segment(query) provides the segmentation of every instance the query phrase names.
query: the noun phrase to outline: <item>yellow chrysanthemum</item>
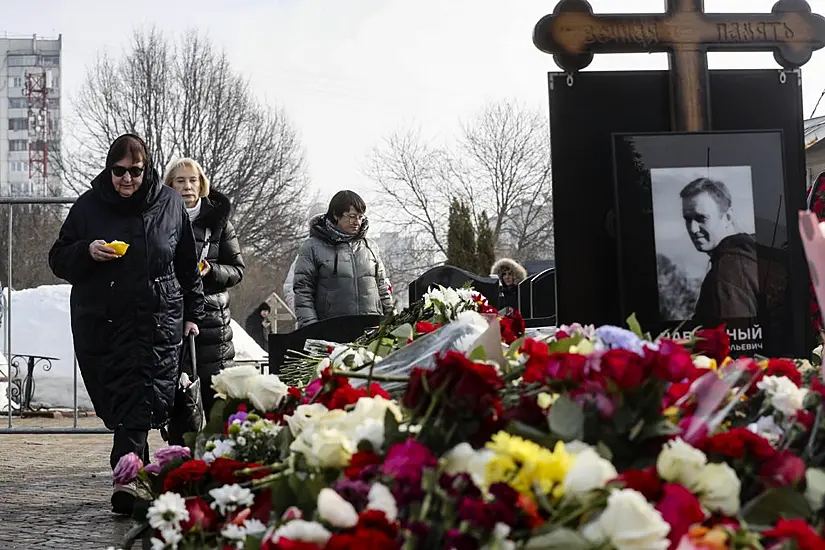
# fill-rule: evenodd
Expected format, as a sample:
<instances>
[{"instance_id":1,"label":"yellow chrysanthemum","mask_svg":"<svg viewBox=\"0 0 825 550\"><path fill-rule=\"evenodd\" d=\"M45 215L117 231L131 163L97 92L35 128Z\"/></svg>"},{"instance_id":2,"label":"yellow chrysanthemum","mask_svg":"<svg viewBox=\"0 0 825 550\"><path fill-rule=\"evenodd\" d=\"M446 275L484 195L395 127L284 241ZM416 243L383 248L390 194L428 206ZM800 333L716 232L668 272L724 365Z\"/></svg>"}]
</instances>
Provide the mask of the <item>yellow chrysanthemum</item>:
<instances>
[{"instance_id":1,"label":"yellow chrysanthemum","mask_svg":"<svg viewBox=\"0 0 825 550\"><path fill-rule=\"evenodd\" d=\"M555 493L558 484L562 483L574 459L566 451L562 442L558 442L553 451L539 445L504 432L498 432L486 446L497 454L489 461L485 474L487 483L506 482L522 494L531 495L535 486L544 494Z\"/></svg>"}]
</instances>

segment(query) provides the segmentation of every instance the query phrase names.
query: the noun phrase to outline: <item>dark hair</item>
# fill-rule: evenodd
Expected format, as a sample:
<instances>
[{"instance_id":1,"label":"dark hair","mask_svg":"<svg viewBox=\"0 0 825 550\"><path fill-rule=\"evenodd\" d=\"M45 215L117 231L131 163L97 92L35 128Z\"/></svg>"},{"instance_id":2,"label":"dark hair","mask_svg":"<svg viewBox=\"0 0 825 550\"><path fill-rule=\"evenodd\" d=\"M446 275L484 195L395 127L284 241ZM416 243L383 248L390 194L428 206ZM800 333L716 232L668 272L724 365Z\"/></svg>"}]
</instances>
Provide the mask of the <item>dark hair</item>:
<instances>
[{"instance_id":1,"label":"dark hair","mask_svg":"<svg viewBox=\"0 0 825 550\"><path fill-rule=\"evenodd\" d=\"M336 193L332 198L329 204L327 215L331 220L342 217L352 207L358 214L365 214L366 210L366 205L363 199L355 192L348 190L343 190Z\"/></svg>"},{"instance_id":2,"label":"dark hair","mask_svg":"<svg viewBox=\"0 0 825 550\"><path fill-rule=\"evenodd\" d=\"M725 212L731 208L732 202L731 194L724 183L706 178L698 178L690 183L681 190L680 195L681 199L689 199L704 193L708 194L712 197L719 207L721 212Z\"/></svg>"},{"instance_id":3,"label":"dark hair","mask_svg":"<svg viewBox=\"0 0 825 550\"><path fill-rule=\"evenodd\" d=\"M106 158L106 167L111 168L116 162L128 157L132 159L135 163L142 162L147 165L149 165L148 150L142 139L133 134L123 134L116 139L111 145Z\"/></svg>"},{"instance_id":4,"label":"dark hair","mask_svg":"<svg viewBox=\"0 0 825 550\"><path fill-rule=\"evenodd\" d=\"M264 302L259 305L257 309L259 313L265 311L271 311L271 306L266 302Z\"/></svg>"}]
</instances>

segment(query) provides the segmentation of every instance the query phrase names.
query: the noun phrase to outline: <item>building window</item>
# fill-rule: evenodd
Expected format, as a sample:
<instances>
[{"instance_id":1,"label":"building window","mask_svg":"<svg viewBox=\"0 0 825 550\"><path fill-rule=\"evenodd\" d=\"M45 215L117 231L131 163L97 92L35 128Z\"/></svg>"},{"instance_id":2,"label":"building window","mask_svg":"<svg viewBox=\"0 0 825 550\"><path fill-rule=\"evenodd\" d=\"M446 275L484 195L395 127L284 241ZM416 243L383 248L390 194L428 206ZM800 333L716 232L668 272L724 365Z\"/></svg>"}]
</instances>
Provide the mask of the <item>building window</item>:
<instances>
[{"instance_id":1,"label":"building window","mask_svg":"<svg viewBox=\"0 0 825 550\"><path fill-rule=\"evenodd\" d=\"M28 130L28 118L9 118L9 130L15 131L18 130Z\"/></svg>"},{"instance_id":2,"label":"building window","mask_svg":"<svg viewBox=\"0 0 825 550\"><path fill-rule=\"evenodd\" d=\"M58 109L60 106L60 102L59 98L48 98L48 106L49 108Z\"/></svg>"},{"instance_id":3,"label":"building window","mask_svg":"<svg viewBox=\"0 0 825 550\"><path fill-rule=\"evenodd\" d=\"M26 151L28 147L28 143L27 140L9 140L9 151Z\"/></svg>"},{"instance_id":4,"label":"building window","mask_svg":"<svg viewBox=\"0 0 825 550\"><path fill-rule=\"evenodd\" d=\"M10 109L27 109L28 105L26 98L9 98L8 102Z\"/></svg>"},{"instance_id":5,"label":"building window","mask_svg":"<svg viewBox=\"0 0 825 550\"><path fill-rule=\"evenodd\" d=\"M10 172L16 172L20 173L24 172L28 172L28 161L10 161Z\"/></svg>"},{"instance_id":6,"label":"building window","mask_svg":"<svg viewBox=\"0 0 825 550\"><path fill-rule=\"evenodd\" d=\"M9 87L15 89L22 89L23 85L23 80L22 76L10 76L9 79Z\"/></svg>"},{"instance_id":7,"label":"building window","mask_svg":"<svg viewBox=\"0 0 825 550\"><path fill-rule=\"evenodd\" d=\"M18 66L22 67L29 66L33 66L37 65L37 61L36 56L32 55L8 55L8 66Z\"/></svg>"},{"instance_id":8,"label":"building window","mask_svg":"<svg viewBox=\"0 0 825 550\"><path fill-rule=\"evenodd\" d=\"M44 66L59 66L59 55L44 55L42 58L42 62Z\"/></svg>"}]
</instances>

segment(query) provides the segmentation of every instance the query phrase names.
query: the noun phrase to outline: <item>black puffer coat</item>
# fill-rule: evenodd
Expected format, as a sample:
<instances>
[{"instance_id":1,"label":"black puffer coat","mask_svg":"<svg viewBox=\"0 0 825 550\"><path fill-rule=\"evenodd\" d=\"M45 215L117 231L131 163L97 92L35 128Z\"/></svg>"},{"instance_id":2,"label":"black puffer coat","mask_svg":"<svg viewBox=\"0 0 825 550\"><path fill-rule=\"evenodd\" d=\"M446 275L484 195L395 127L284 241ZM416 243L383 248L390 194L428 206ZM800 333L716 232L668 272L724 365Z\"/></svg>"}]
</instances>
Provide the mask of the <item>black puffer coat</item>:
<instances>
[{"instance_id":1,"label":"black puffer coat","mask_svg":"<svg viewBox=\"0 0 825 550\"><path fill-rule=\"evenodd\" d=\"M179 358L184 321L200 322L203 309L203 295L193 234L182 199L174 190L160 184L158 174L148 166L141 188L131 197L125 200L114 190L109 169L105 170L92 182L92 189L83 194L72 207L49 254L49 263L54 274L72 284L71 319L75 351L82 376L96 411L109 429L120 427L136 430L147 430L165 425L172 405L178 380ZM123 257L107 262L94 262L88 250L91 242L98 239L123 241L131 245Z\"/></svg>"},{"instance_id":2,"label":"black puffer coat","mask_svg":"<svg viewBox=\"0 0 825 550\"><path fill-rule=\"evenodd\" d=\"M204 318L199 326L200 333L196 340L198 371L204 393L204 405L207 410L211 408L211 377L220 370L231 366L235 355L231 325L230 298L227 289L236 285L242 280L245 265L242 258L239 243L233 226L229 219L231 206L228 198L213 190L207 198L202 199L201 209L198 217L192 222L199 258L205 245L204 238L208 228L210 232L206 260L212 269L202 278L205 297Z\"/></svg>"}]
</instances>

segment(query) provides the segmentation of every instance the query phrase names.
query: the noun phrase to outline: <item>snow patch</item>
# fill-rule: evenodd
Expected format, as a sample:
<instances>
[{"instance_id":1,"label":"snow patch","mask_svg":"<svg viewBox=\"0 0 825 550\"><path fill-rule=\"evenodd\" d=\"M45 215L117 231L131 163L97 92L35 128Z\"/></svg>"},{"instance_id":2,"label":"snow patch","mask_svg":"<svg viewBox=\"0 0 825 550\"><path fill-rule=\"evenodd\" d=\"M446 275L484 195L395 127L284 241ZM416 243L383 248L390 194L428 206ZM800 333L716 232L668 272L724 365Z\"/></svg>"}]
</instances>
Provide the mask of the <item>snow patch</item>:
<instances>
[{"instance_id":1,"label":"snow patch","mask_svg":"<svg viewBox=\"0 0 825 550\"><path fill-rule=\"evenodd\" d=\"M55 407L73 407L74 361L70 316L70 285L48 285L30 289L11 292L11 351L13 355L19 354L44 356L57 358L48 372L43 371L41 364L36 367L34 373L35 388L33 402ZM266 354L238 323L232 320L233 341L236 351L236 360L266 361ZM79 408L92 410L92 405L79 370L77 374L77 401ZM3 391L0 401L0 410L6 409L6 362L4 357L0 362L0 387ZM13 377L26 377L25 367L20 360L20 372L11 371ZM0 347L5 357L6 351L6 334L3 326Z\"/></svg>"}]
</instances>

